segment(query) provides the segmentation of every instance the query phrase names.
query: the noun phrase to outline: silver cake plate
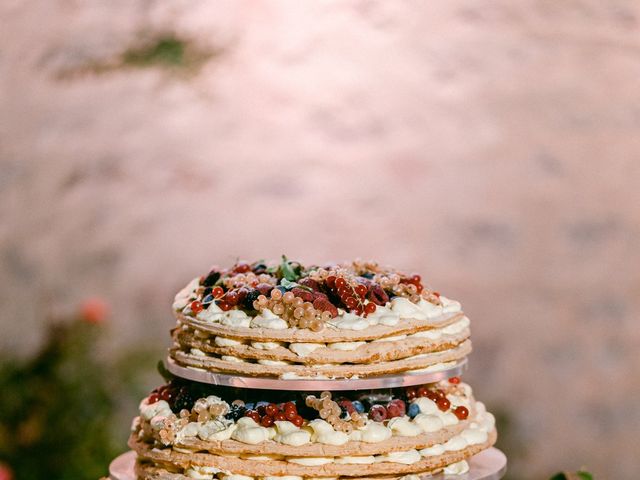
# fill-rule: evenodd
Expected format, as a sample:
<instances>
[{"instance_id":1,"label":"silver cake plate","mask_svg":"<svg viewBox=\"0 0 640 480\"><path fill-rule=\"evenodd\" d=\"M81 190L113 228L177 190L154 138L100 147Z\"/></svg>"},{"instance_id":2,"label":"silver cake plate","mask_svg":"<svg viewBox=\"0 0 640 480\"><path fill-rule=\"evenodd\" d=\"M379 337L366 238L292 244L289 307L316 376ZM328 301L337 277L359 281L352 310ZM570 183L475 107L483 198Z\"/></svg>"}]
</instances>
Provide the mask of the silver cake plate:
<instances>
[{"instance_id":1,"label":"silver cake plate","mask_svg":"<svg viewBox=\"0 0 640 480\"><path fill-rule=\"evenodd\" d=\"M445 368L427 372L404 372L400 374L361 378L339 379L319 378L281 379L275 378L253 377L211 372L202 369L180 366L171 357L167 357L165 363L168 370L173 374L179 377L198 382L229 387L258 389L304 391L321 391L325 390L334 391L382 389L411 386L437 382L452 377L461 375L467 369L467 358L458 361L453 365Z\"/></svg>"},{"instance_id":2,"label":"silver cake plate","mask_svg":"<svg viewBox=\"0 0 640 480\"><path fill-rule=\"evenodd\" d=\"M507 460L505 455L499 450L495 448L489 448L472 457L468 461L470 467L469 472L459 475L446 475L442 473L434 475L426 475L422 477L425 480L499 480L504 476L507 466ZM136 480L136 476L134 470L136 455L132 450L119 456L113 460L109 467L109 480Z\"/></svg>"}]
</instances>

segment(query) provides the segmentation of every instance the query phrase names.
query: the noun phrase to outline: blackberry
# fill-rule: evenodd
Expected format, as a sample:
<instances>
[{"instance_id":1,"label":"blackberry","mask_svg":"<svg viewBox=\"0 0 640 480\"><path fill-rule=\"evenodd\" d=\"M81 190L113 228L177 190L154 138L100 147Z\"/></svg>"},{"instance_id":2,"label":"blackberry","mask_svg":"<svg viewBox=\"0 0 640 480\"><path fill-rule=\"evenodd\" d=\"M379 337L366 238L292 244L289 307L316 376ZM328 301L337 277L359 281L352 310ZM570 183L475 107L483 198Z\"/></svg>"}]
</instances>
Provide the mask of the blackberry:
<instances>
[{"instance_id":1,"label":"blackberry","mask_svg":"<svg viewBox=\"0 0 640 480\"><path fill-rule=\"evenodd\" d=\"M253 303L261 294L259 290L255 289L251 289L248 294L247 294L243 300L242 305L245 308L249 310L254 310Z\"/></svg>"},{"instance_id":2,"label":"blackberry","mask_svg":"<svg viewBox=\"0 0 640 480\"><path fill-rule=\"evenodd\" d=\"M186 409L190 411L193 407L198 397L192 393L188 387L184 386L178 392L174 398L173 405L169 405L174 413L179 413L181 410Z\"/></svg>"},{"instance_id":3,"label":"blackberry","mask_svg":"<svg viewBox=\"0 0 640 480\"><path fill-rule=\"evenodd\" d=\"M235 422L242 418L247 410L244 406L241 406L233 404L230 406L230 410L225 416L226 419L232 420Z\"/></svg>"},{"instance_id":4,"label":"blackberry","mask_svg":"<svg viewBox=\"0 0 640 480\"><path fill-rule=\"evenodd\" d=\"M263 262L259 261L251 265L251 268L253 272L257 275L261 274L266 273L268 266Z\"/></svg>"},{"instance_id":5,"label":"blackberry","mask_svg":"<svg viewBox=\"0 0 640 480\"><path fill-rule=\"evenodd\" d=\"M213 286L220 278L220 272L213 270L207 275L207 276L202 283L203 286L209 287Z\"/></svg>"}]
</instances>

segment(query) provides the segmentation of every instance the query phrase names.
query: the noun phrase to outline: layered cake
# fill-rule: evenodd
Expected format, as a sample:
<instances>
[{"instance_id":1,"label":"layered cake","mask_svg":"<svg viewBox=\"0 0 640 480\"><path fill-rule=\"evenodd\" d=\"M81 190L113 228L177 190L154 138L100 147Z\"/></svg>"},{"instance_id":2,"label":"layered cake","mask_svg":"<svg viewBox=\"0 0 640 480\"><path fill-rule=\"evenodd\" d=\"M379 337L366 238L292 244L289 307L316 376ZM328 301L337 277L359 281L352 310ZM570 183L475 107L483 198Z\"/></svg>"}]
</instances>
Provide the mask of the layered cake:
<instances>
[{"instance_id":1,"label":"layered cake","mask_svg":"<svg viewBox=\"0 0 640 480\"><path fill-rule=\"evenodd\" d=\"M140 415L134 420L129 446L137 453L136 474L139 479L300 480L349 478L360 479L415 479L437 473L464 474L469 470L467 459L496 443L495 419L473 395L471 388L457 376L416 385L415 379L433 372L447 372L470 352L469 323L459 304L424 285L420 276L365 262L306 267L283 257L277 264L239 262L227 269L216 268L189 283L176 297L172 306L177 320L169 361L187 371L249 379L269 379L271 389L238 388L198 382L175 376L163 368L166 384L154 390L140 403ZM401 377L403 387L361 391L361 381ZM330 386L318 391L291 391L278 387L290 379L322 383ZM331 391L331 385L340 380L354 385L351 391Z\"/></svg>"},{"instance_id":2,"label":"layered cake","mask_svg":"<svg viewBox=\"0 0 640 480\"><path fill-rule=\"evenodd\" d=\"M171 357L178 365L241 375L283 378L356 378L442 368L465 357L471 350L469 319L463 314L460 304L424 286L419 274L408 275L390 268L383 268L372 262L353 262L348 264L306 267L283 258L279 265L269 266L262 262L238 264L227 270L214 268L206 276L195 278L176 296L173 306L177 320Z\"/></svg>"}]
</instances>

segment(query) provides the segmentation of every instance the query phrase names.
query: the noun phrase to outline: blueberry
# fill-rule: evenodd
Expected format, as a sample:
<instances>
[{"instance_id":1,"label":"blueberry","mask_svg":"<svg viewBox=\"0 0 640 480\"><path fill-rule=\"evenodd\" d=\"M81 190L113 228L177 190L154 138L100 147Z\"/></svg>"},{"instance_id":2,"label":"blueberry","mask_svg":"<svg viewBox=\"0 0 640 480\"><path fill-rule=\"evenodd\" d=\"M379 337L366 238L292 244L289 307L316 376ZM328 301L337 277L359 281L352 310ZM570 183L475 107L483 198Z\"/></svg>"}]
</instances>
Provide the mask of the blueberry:
<instances>
[{"instance_id":1,"label":"blueberry","mask_svg":"<svg viewBox=\"0 0 640 480\"><path fill-rule=\"evenodd\" d=\"M265 406L265 408L268 404L269 406L269 402L264 401L260 401L256 403L255 407L257 408L261 406Z\"/></svg>"},{"instance_id":2,"label":"blueberry","mask_svg":"<svg viewBox=\"0 0 640 480\"><path fill-rule=\"evenodd\" d=\"M255 404L251 402L245 404L245 408L248 410L253 410L255 408Z\"/></svg>"},{"instance_id":3,"label":"blueberry","mask_svg":"<svg viewBox=\"0 0 640 480\"><path fill-rule=\"evenodd\" d=\"M287 288L281 285L277 286L276 288L281 291L282 294L287 293Z\"/></svg>"},{"instance_id":4,"label":"blueberry","mask_svg":"<svg viewBox=\"0 0 640 480\"><path fill-rule=\"evenodd\" d=\"M358 413L362 413L366 410L365 409L363 405L360 401L356 400L352 402L353 407L355 408Z\"/></svg>"},{"instance_id":5,"label":"blueberry","mask_svg":"<svg viewBox=\"0 0 640 480\"><path fill-rule=\"evenodd\" d=\"M407 411L409 417L412 418L416 417L420 412L420 409L417 403L411 403L409 406L408 411L408 413Z\"/></svg>"},{"instance_id":6,"label":"blueberry","mask_svg":"<svg viewBox=\"0 0 640 480\"><path fill-rule=\"evenodd\" d=\"M210 293L203 298L202 303L203 305L208 304L210 304L214 299L212 295Z\"/></svg>"}]
</instances>

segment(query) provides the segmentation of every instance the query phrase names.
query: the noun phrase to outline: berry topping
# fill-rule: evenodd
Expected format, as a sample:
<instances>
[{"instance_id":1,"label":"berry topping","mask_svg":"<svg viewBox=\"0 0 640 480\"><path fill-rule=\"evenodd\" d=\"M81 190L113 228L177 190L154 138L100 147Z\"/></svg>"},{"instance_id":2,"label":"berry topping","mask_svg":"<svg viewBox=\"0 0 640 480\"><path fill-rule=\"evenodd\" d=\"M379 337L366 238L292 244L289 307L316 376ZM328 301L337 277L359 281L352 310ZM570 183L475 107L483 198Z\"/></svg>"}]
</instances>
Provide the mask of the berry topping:
<instances>
[{"instance_id":1,"label":"berry topping","mask_svg":"<svg viewBox=\"0 0 640 480\"><path fill-rule=\"evenodd\" d=\"M353 407L355 408L356 412L360 413L364 413L365 409L363 403L358 400L354 400L352 403Z\"/></svg>"},{"instance_id":2,"label":"berry topping","mask_svg":"<svg viewBox=\"0 0 640 480\"><path fill-rule=\"evenodd\" d=\"M463 420L467 419L469 414L469 410L466 407L462 406L458 406L454 411L454 413L459 420Z\"/></svg>"},{"instance_id":3,"label":"berry topping","mask_svg":"<svg viewBox=\"0 0 640 480\"><path fill-rule=\"evenodd\" d=\"M452 377L447 381L452 384L459 384L461 381L460 377Z\"/></svg>"},{"instance_id":4,"label":"berry topping","mask_svg":"<svg viewBox=\"0 0 640 480\"><path fill-rule=\"evenodd\" d=\"M203 306L201 302L196 300L196 301L191 302L191 303L190 307L194 314L198 314L199 313L203 310Z\"/></svg>"},{"instance_id":5,"label":"berry topping","mask_svg":"<svg viewBox=\"0 0 640 480\"><path fill-rule=\"evenodd\" d=\"M442 411L444 412L448 410L449 409L451 405L449 400L445 397L446 398L439 398L436 402L437 407Z\"/></svg>"},{"instance_id":6,"label":"berry topping","mask_svg":"<svg viewBox=\"0 0 640 480\"><path fill-rule=\"evenodd\" d=\"M224 289L218 286L212 289L211 294L214 298L218 299L222 297L224 294Z\"/></svg>"},{"instance_id":7,"label":"berry topping","mask_svg":"<svg viewBox=\"0 0 640 480\"><path fill-rule=\"evenodd\" d=\"M411 387L408 387L405 392L407 400L412 400L417 397L417 391L415 388Z\"/></svg>"},{"instance_id":8,"label":"berry topping","mask_svg":"<svg viewBox=\"0 0 640 480\"><path fill-rule=\"evenodd\" d=\"M419 404L413 403L409 405L408 411L407 413L410 418L414 418L416 416L420 413L420 409L418 405Z\"/></svg>"},{"instance_id":9,"label":"berry topping","mask_svg":"<svg viewBox=\"0 0 640 480\"><path fill-rule=\"evenodd\" d=\"M263 427L268 427L272 426L274 422L274 418L269 416L266 416L266 415L261 418L260 423Z\"/></svg>"},{"instance_id":10,"label":"berry topping","mask_svg":"<svg viewBox=\"0 0 640 480\"><path fill-rule=\"evenodd\" d=\"M376 304L372 302L371 302L367 304L366 303L364 310L365 313L367 314L371 314L375 312L377 307L376 308Z\"/></svg>"},{"instance_id":11,"label":"berry topping","mask_svg":"<svg viewBox=\"0 0 640 480\"><path fill-rule=\"evenodd\" d=\"M248 417L252 419L257 423L260 423L261 419L261 417L259 413L255 410L250 410L245 413L245 417Z\"/></svg>"},{"instance_id":12,"label":"berry topping","mask_svg":"<svg viewBox=\"0 0 640 480\"><path fill-rule=\"evenodd\" d=\"M158 393L154 392L155 393L150 394L147 400L148 405L149 404L153 404L159 401L160 398Z\"/></svg>"},{"instance_id":13,"label":"berry topping","mask_svg":"<svg viewBox=\"0 0 640 480\"><path fill-rule=\"evenodd\" d=\"M382 405L377 404L371 407L369 414L369 418L377 422L383 422L387 417L387 409Z\"/></svg>"},{"instance_id":14,"label":"berry topping","mask_svg":"<svg viewBox=\"0 0 640 480\"><path fill-rule=\"evenodd\" d=\"M386 407L387 411L388 418L391 418L403 416L406 412L406 407L405 402L399 399L396 399L389 402Z\"/></svg>"},{"instance_id":15,"label":"berry topping","mask_svg":"<svg viewBox=\"0 0 640 480\"><path fill-rule=\"evenodd\" d=\"M290 420L294 425L298 427L302 427L304 420L300 415L296 415L293 419Z\"/></svg>"}]
</instances>

